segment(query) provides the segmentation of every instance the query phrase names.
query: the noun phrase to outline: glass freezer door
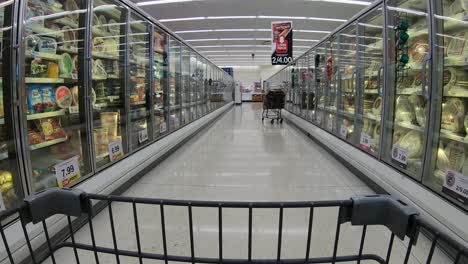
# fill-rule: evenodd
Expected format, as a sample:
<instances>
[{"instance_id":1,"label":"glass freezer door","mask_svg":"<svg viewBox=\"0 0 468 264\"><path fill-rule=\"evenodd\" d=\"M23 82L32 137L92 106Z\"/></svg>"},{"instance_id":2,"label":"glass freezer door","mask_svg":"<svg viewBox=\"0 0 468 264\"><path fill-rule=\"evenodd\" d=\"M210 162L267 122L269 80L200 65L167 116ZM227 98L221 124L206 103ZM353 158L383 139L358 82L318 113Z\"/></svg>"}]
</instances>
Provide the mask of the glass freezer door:
<instances>
[{"instance_id":1,"label":"glass freezer door","mask_svg":"<svg viewBox=\"0 0 468 264\"><path fill-rule=\"evenodd\" d=\"M333 36L330 40L326 42L324 71L325 83L324 89L325 97L324 107L325 111L325 129L330 132L336 134L338 131L336 115L337 113L337 106L338 88L337 75L338 71L337 69L339 64L338 53L337 37Z\"/></svg>"},{"instance_id":2,"label":"glass freezer door","mask_svg":"<svg viewBox=\"0 0 468 264\"><path fill-rule=\"evenodd\" d=\"M317 47L315 52L315 56L314 61L316 71L315 74L315 81L317 89L317 104L316 125L322 128L326 129L325 114L325 87L326 81L325 83L326 77L325 73L326 71L326 59L325 52L326 50L324 42Z\"/></svg>"},{"instance_id":3,"label":"glass freezer door","mask_svg":"<svg viewBox=\"0 0 468 264\"><path fill-rule=\"evenodd\" d=\"M169 111L167 96L168 88L168 76L167 51L168 45L167 41L168 37L164 32L157 28L154 29L153 36L153 101L154 115L153 119L154 131L154 137L157 138L162 136L168 133L168 126L167 119Z\"/></svg>"},{"instance_id":4,"label":"glass freezer door","mask_svg":"<svg viewBox=\"0 0 468 264\"><path fill-rule=\"evenodd\" d=\"M338 124L339 134L342 139L344 139L352 144L356 145L356 136L354 132L356 128L355 119L355 114L360 110L356 109L357 105L358 90L356 86L357 67L356 66L356 52L357 48L356 41L356 23L352 23L338 33L339 56L340 56L338 67L339 75L338 75L340 86L338 109Z\"/></svg>"},{"instance_id":5,"label":"glass freezer door","mask_svg":"<svg viewBox=\"0 0 468 264\"><path fill-rule=\"evenodd\" d=\"M130 118L130 133L131 149L135 150L149 143L152 139L151 132L152 128L149 127L150 122L150 111L151 105L150 92L150 35L149 33L151 28L150 24L134 13L131 12L128 42L129 51L128 70L129 80L128 84L129 90L130 110L129 114Z\"/></svg>"},{"instance_id":6,"label":"glass freezer door","mask_svg":"<svg viewBox=\"0 0 468 264\"><path fill-rule=\"evenodd\" d=\"M28 176L32 176L32 191L35 192L58 186L63 187L70 186L92 172L91 159L87 134L87 117L85 102L87 85L84 85L87 77L83 67L85 50L84 45L87 8L87 1L55 1L54 6L48 0L28 0L26 5L22 31L22 39L20 79L21 109L22 115Z\"/></svg>"},{"instance_id":7,"label":"glass freezer door","mask_svg":"<svg viewBox=\"0 0 468 264\"><path fill-rule=\"evenodd\" d=\"M169 59L169 107L170 111L169 120L169 128L171 132L179 128L181 124L180 122L181 114L181 104L180 100L181 94L181 85L180 81L181 73L181 44L176 40L170 38L169 47L170 47L169 54L170 52Z\"/></svg>"},{"instance_id":8,"label":"glass freezer door","mask_svg":"<svg viewBox=\"0 0 468 264\"><path fill-rule=\"evenodd\" d=\"M316 111L316 91L315 74L314 57L315 53L310 51L307 55L307 91L308 95L307 99L308 107L307 112L308 110L307 119L309 121L314 122L316 117L315 115Z\"/></svg>"},{"instance_id":9,"label":"glass freezer door","mask_svg":"<svg viewBox=\"0 0 468 264\"><path fill-rule=\"evenodd\" d=\"M128 46L127 43L128 10L123 6L114 1L108 0L94 1L92 17L92 42L91 79L90 94L95 98L92 102L92 123L94 139L95 159L96 165L98 169L104 168L121 157L129 152L127 134L127 114L126 105L128 101L126 97L127 83L126 50Z\"/></svg>"},{"instance_id":10,"label":"glass freezer door","mask_svg":"<svg viewBox=\"0 0 468 264\"><path fill-rule=\"evenodd\" d=\"M190 117L192 121L197 119L197 112L196 108L197 96L197 78L196 73L197 75L197 58L196 54L192 50L190 53Z\"/></svg>"},{"instance_id":11,"label":"glass freezer door","mask_svg":"<svg viewBox=\"0 0 468 264\"><path fill-rule=\"evenodd\" d=\"M463 1L434 1L435 12L436 48L434 70L435 78L434 87L439 87L433 92L434 135L431 145L432 156L427 168L428 173L424 174L423 183L435 191L456 202L467 210L468 208L468 121L467 111L468 107L468 26L466 22L468 7Z\"/></svg>"},{"instance_id":12,"label":"glass freezer door","mask_svg":"<svg viewBox=\"0 0 468 264\"><path fill-rule=\"evenodd\" d=\"M421 180L426 144L430 88L430 69L430 54L428 17L427 13L429 1L408 0L388 1L387 9L388 37L388 56L387 89L385 97L388 101L388 108L385 126L385 145L382 151L382 156L385 161L412 177Z\"/></svg>"},{"instance_id":13,"label":"glass freezer door","mask_svg":"<svg viewBox=\"0 0 468 264\"><path fill-rule=\"evenodd\" d=\"M190 51L187 47L183 45L182 48L182 53L181 57L182 57L181 71L182 75L181 92L181 102L182 106L181 117L182 115L181 125L184 125L190 122Z\"/></svg>"},{"instance_id":14,"label":"glass freezer door","mask_svg":"<svg viewBox=\"0 0 468 264\"><path fill-rule=\"evenodd\" d=\"M12 26L14 19L15 1L11 1L0 8L0 14L2 18L0 21L0 25L2 29L0 33L0 45L2 48L0 63L0 156L0 211L5 209L14 207L23 195L23 188L21 179L19 173L20 172L18 155L16 146L18 146L17 142L15 126L14 116L13 99L15 96L12 76L14 71L12 45L13 37Z\"/></svg>"},{"instance_id":15,"label":"glass freezer door","mask_svg":"<svg viewBox=\"0 0 468 264\"><path fill-rule=\"evenodd\" d=\"M358 43L357 48L357 70L358 108L356 118L356 144L362 149L377 157L380 152L380 136L382 115L383 97L383 53L383 30L384 20L381 5L368 13L357 22L357 39Z\"/></svg>"}]
</instances>

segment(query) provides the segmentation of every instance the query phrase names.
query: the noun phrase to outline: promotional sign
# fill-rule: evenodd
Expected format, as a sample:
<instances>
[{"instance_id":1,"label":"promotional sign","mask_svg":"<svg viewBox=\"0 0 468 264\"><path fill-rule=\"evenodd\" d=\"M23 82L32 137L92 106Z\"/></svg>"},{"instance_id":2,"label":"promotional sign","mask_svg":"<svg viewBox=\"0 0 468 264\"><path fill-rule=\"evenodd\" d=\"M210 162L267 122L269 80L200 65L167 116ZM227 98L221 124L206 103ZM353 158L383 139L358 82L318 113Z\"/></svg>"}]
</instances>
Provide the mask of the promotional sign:
<instances>
[{"instance_id":1,"label":"promotional sign","mask_svg":"<svg viewBox=\"0 0 468 264\"><path fill-rule=\"evenodd\" d=\"M123 150L122 143L119 141L115 141L110 143L109 143L108 147L109 151L109 157L111 162L114 161L115 161L124 156L124 152Z\"/></svg>"},{"instance_id":2,"label":"promotional sign","mask_svg":"<svg viewBox=\"0 0 468 264\"><path fill-rule=\"evenodd\" d=\"M68 186L79 179L80 179L80 170L78 162L78 157L75 157L55 165L55 173L58 185L58 187L62 188Z\"/></svg>"},{"instance_id":3,"label":"promotional sign","mask_svg":"<svg viewBox=\"0 0 468 264\"><path fill-rule=\"evenodd\" d=\"M451 170L447 170L443 186L443 192L454 197L458 199L462 202L464 203L468 203L468 177L465 176L455 171Z\"/></svg>"},{"instance_id":4,"label":"promotional sign","mask_svg":"<svg viewBox=\"0 0 468 264\"><path fill-rule=\"evenodd\" d=\"M272 53L271 57L272 65L286 65L292 61L293 51L293 24L291 20L286 22L272 22L271 26L272 28Z\"/></svg>"}]
</instances>

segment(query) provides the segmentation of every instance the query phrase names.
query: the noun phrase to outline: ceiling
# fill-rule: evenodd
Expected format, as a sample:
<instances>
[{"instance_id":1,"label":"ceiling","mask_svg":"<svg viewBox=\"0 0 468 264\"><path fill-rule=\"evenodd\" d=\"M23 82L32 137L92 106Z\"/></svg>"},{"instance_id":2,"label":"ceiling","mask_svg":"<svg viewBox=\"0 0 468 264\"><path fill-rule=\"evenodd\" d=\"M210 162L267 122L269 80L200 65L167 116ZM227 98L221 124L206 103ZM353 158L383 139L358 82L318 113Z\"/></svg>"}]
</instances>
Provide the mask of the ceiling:
<instances>
[{"instance_id":1,"label":"ceiling","mask_svg":"<svg viewBox=\"0 0 468 264\"><path fill-rule=\"evenodd\" d=\"M293 21L294 36L294 44L293 57L299 56L324 37L354 15L366 7L373 0L155 0L131 0L141 8L189 43L198 51L220 66L238 66L271 65L271 29L271 22L278 21ZM255 60L250 56L255 53Z\"/></svg>"}]
</instances>

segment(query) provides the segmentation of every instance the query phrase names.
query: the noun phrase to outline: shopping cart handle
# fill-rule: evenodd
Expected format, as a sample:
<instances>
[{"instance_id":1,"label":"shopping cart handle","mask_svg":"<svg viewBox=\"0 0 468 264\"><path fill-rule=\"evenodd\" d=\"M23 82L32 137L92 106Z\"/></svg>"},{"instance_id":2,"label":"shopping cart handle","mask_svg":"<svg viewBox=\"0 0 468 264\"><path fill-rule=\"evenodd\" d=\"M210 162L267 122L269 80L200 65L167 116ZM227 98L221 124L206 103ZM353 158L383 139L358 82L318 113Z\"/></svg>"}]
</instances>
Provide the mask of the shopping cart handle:
<instances>
[{"instance_id":1,"label":"shopping cart handle","mask_svg":"<svg viewBox=\"0 0 468 264\"><path fill-rule=\"evenodd\" d=\"M413 230L415 217L419 214L416 209L389 195L374 195L370 196L360 196L352 198L353 204L350 219L352 225L382 225L387 227L398 237L403 240L406 235L412 236L416 235Z\"/></svg>"},{"instance_id":2,"label":"shopping cart handle","mask_svg":"<svg viewBox=\"0 0 468 264\"><path fill-rule=\"evenodd\" d=\"M22 212L25 222L31 222L35 224L44 220L56 214L63 214L63 215L79 217L85 212L88 205L82 195L84 192L78 189L68 189L52 188L52 189L29 196L24 199L27 205Z\"/></svg>"}]
</instances>

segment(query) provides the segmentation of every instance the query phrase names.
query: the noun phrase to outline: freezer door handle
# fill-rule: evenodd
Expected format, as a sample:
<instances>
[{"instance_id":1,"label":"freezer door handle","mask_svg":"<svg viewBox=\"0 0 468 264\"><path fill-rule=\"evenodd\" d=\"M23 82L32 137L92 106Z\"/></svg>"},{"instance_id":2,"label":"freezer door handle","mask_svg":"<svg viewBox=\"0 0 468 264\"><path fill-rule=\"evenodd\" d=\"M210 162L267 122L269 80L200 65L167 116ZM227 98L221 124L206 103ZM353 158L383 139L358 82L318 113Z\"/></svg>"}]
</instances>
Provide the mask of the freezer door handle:
<instances>
[{"instance_id":1,"label":"freezer door handle","mask_svg":"<svg viewBox=\"0 0 468 264\"><path fill-rule=\"evenodd\" d=\"M426 83L427 85L426 76L426 70L428 62L432 59L430 54L426 54L422 65L422 76L421 85L421 92L422 96L426 99L429 99L428 93L426 91Z\"/></svg>"}]
</instances>

